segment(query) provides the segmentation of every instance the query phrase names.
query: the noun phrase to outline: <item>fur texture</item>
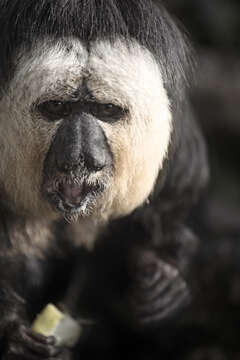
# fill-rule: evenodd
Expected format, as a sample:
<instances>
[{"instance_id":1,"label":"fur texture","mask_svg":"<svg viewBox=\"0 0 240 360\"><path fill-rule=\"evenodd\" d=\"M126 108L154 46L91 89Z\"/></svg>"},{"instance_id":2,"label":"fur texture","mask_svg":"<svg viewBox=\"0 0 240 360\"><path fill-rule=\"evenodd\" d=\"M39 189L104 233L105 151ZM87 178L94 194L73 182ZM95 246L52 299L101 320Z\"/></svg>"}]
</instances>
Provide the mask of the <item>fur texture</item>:
<instances>
[{"instance_id":1,"label":"fur texture","mask_svg":"<svg viewBox=\"0 0 240 360\"><path fill-rule=\"evenodd\" d=\"M110 314L114 318L121 318L132 327L142 327L165 320L189 301L190 291L187 280L187 269L195 248L195 237L186 225L186 216L206 183L208 172L205 145L188 103L187 95L192 59L186 39L159 1L143 0L59 0L0 0L0 41L1 45L0 66L0 231L1 240L0 261L0 299L0 332L4 358L67 358L69 354L56 346L53 338L37 337L29 328L33 315L47 302L60 300L69 285L75 263L81 260L77 254L79 245L91 246L96 241L116 259L119 248L124 247L123 260L118 269L124 276L111 276L108 289L103 286L104 302L112 304ZM77 310L81 309L78 300L81 273L77 265L67 305L75 307L71 300L77 299ZM116 307L113 281L117 283L118 279L125 285ZM109 269L104 263L100 270ZM94 277L95 284L101 283Z\"/></svg>"}]
</instances>

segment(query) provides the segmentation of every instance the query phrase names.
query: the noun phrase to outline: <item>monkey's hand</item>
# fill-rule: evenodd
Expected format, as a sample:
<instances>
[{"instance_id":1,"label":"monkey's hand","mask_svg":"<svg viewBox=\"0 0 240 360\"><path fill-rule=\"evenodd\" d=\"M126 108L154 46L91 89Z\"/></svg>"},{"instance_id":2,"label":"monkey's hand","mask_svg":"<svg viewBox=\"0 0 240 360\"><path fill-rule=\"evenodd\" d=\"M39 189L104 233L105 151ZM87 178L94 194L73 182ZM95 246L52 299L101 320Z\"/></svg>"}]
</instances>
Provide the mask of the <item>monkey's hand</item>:
<instances>
[{"instance_id":1,"label":"monkey's hand","mask_svg":"<svg viewBox=\"0 0 240 360\"><path fill-rule=\"evenodd\" d=\"M0 358L6 360L36 360L54 358L63 360L68 359L68 352L65 348L61 348L56 345L55 337L47 337L37 334L31 329L30 320L27 314L28 312L28 305L26 300L16 292L11 284L7 281L2 280L0 283L0 349Z\"/></svg>"},{"instance_id":2,"label":"monkey's hand","mask_svg":"<svg viewBox=\"0 0 240 360\"><path fill-rule=\"evenodd\" d=\"M19 322L14 321L7 329L7 330L4 342L5 345L2 359L7 360L26 360L53 359L66 360L70 359L70 352L68 349L57 346L55 338L52 336L47 337L36 333L28 326L19 321Z\"/></svg>"},{"instance_id":3,"label":"monkey's hand","mask_svg":"<svg viewBox=\"0 0 240 360\"><path fill-rule=\"evenodd\" d=\"M160 258L157 252L151 249L136 247L130 256L130 270L129 270L132 281L128 293L128 300L131 310L130 312L134 318L134 323L141 328L142 326L153 325L157 324L173 315L190 301L190 293L186 282L176 266Z\"/></svg>"}]
</instances>

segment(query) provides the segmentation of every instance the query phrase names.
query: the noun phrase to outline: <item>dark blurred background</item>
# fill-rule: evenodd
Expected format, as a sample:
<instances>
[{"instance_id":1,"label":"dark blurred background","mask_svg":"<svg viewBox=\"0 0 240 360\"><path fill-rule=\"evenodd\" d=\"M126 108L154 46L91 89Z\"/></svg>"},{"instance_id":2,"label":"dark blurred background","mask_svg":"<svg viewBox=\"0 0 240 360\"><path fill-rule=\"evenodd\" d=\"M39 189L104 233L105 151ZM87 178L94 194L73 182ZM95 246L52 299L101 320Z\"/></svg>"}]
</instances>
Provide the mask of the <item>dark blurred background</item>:
<instances>
[{"instance_id":1,"label":"dark blurred background","mask_svg":"<svg viewBox=\"0 0 240 360\"><path fill-rule=\"evenodd\" d=\"M240 49L240 0L165 0L165 4L171 13L182 23L189 34L196 52L197 65L196 72L196 85L190 94L196 115L201 125L207 141L211 170L211 177L209 187L200 207L196 213L195 224L202 236L199 257L196 262L196 287L199 291L195 295L192 311L183 315L186 326L182 325L176 335L175 344L183 344L182 350L177 354L173 352L172 358L194 360L235 360L240 359L240 188Z\"/></svg>"},{"instance_id":2,"label":"dark blurred background","mask_svg":"<svg viewBox=\"0 0 240 360\"><path fill-rule=\"evenodd\" d=\"M240 0L165 0L166 5L170 12L180 20L189 34L196 52L197 65L196 74L196 86L190 95L198 118L201 124L208 143L212 174L210 197L205 219L215 232L222 234L225 231L240 231L240 193L239 189L240 169L239 161L240 149L240 71Z\"/></svg>"}]
</instances>

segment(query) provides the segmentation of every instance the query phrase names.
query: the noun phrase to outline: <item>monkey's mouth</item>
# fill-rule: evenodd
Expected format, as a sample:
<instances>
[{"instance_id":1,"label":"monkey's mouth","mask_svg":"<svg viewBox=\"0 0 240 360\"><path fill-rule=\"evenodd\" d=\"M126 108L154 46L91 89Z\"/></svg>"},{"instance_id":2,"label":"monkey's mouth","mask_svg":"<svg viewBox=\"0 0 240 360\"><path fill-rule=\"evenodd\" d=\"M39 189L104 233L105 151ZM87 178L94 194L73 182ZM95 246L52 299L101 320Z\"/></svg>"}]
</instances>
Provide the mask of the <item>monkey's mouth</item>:
<instances>
[{"instance_id":1,"label":"monkey's mouth","mask_svg":"<svg viewBox=\"0 0 240 360\"><path fill-rule=\"evenodd\" d=\"M80 183L76 183L67 181L63 181L59 182L55 181L55 183L50 186L45 186L45 193L49 202L56 208L62 212L66 213L70 213L83 212L88 208L93 206L96 201L96 198L103 192L104 188L101 184L89 184L85 182Z\"/></svg>"}]
</instances>

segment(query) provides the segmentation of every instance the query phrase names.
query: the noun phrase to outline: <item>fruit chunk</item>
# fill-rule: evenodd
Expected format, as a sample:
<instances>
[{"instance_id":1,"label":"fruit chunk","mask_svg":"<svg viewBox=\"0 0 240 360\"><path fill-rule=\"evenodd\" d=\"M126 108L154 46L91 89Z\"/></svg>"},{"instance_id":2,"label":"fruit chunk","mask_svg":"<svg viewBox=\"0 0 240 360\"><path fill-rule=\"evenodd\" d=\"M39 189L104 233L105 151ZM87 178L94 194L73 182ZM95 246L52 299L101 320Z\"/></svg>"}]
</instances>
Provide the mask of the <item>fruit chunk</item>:
<instances>
[{"instance_id":1,"label":"fruit chunk","mask_svg":"<svg viewBox=\"0 0 240 360\"><path fill-rule=\"evenodd\" d=\"M70 316L65 314L60 311L52 304L48 304L43 310L40 314L38 314L31 328L38 333L47 336L56 336L57 344L66 346L71 347L75 345L81 334L82 330L81 326L79 325L77 321L73 320Z\"/></svg>"}]
</instances>

